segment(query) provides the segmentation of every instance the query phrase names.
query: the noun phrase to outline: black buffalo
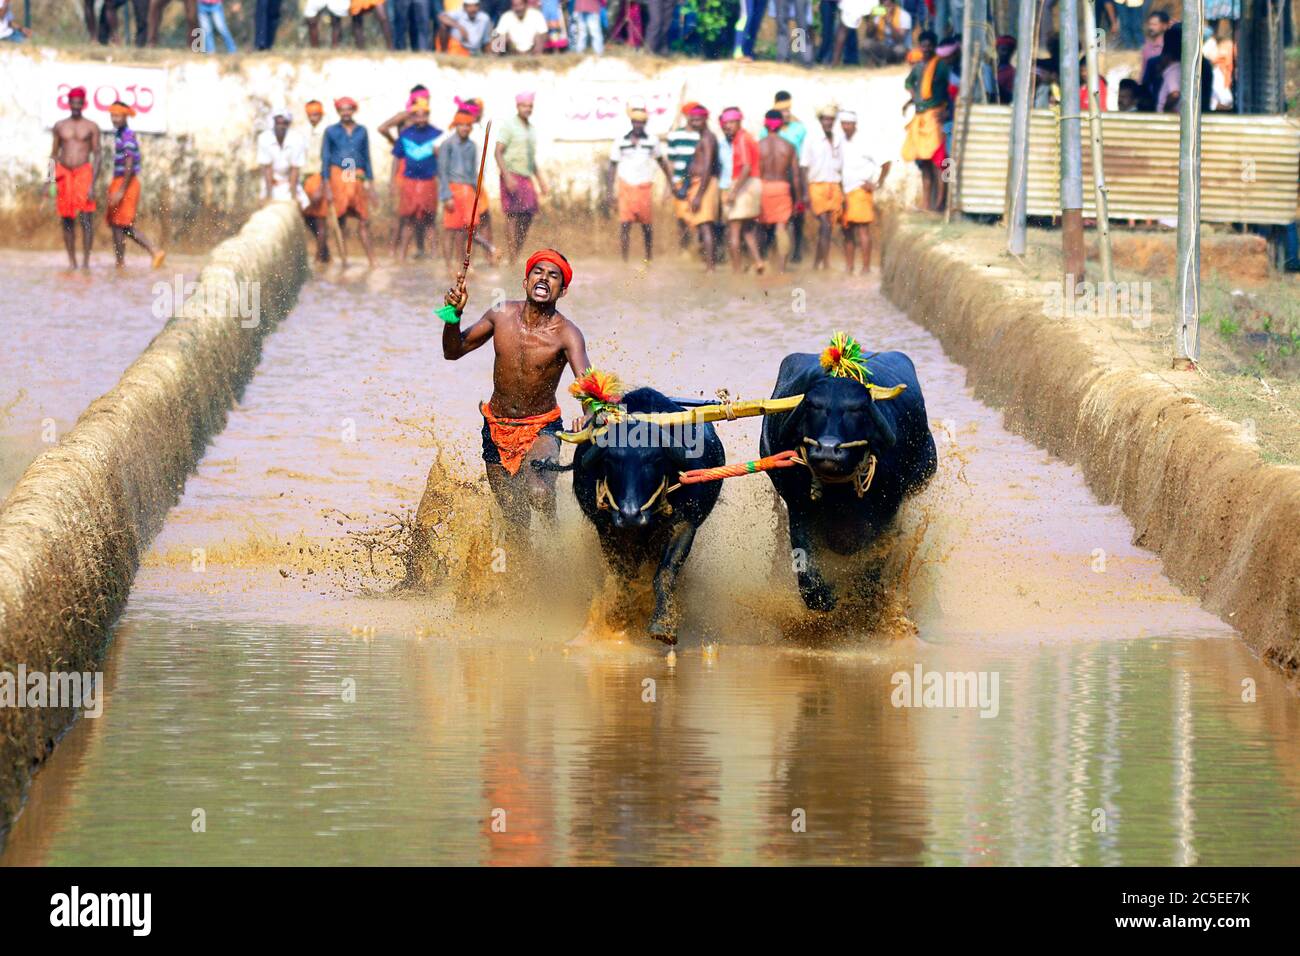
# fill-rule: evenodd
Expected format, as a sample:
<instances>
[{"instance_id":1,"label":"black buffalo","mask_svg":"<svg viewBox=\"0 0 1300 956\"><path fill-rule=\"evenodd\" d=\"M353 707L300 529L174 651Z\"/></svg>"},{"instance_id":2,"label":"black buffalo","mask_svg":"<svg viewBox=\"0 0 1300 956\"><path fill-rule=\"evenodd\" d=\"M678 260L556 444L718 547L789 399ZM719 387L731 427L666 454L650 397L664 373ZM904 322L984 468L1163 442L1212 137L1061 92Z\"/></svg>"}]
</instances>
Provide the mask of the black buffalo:
<instances>
[{"instance_id":1,"label":"black buffalo","mask_svg":"<svg viewBox=\"0 0 1300 956\"><path fill-rule=\"evenodd\" d=\"M916 371L908 355L893 351L871 354L867 362L872 384L886 388L902 384L907 388L891 399L875 400L868 388L851 378L831 377L821 366L816 354L790 353L781 364L772 398L805 395L795 410L766 416L759 449L764 457L788 450L801 450L809 467L794 467L767 472L787 507L791 552L801 558L796 565L799 591L808 609L831 610L837 597L819 571L817 557L822 548L847 556L864 549L892 523L905 497L923 486L936 470L937 456ZM869 487L862 491L872 454L876 460Z\"/></svg>"},{"instance_id":2,"label":"black buffalo","mask_svg":"<svg viewBox=\"0 0 1300 956\"><path fill-rule=\"evenodd\" d=\"M682 471L723 465L726 451L711 424L663 428L629 419L622 427L615 425L602 436L578 446L573 460L574 489L580 509L595 526L608 567L624 579L632 578L647 561L658 563L654 581L655 607L647 628L650 635L669 644L676 644L678 613L674 591L675 580L691 550L696 532L714 508L721 492L721 481L685 485L670 491ZM639 388L624 396L623 405L629 414L685 411L680 406L652 388Z\"/></svg>"}]
</instances>

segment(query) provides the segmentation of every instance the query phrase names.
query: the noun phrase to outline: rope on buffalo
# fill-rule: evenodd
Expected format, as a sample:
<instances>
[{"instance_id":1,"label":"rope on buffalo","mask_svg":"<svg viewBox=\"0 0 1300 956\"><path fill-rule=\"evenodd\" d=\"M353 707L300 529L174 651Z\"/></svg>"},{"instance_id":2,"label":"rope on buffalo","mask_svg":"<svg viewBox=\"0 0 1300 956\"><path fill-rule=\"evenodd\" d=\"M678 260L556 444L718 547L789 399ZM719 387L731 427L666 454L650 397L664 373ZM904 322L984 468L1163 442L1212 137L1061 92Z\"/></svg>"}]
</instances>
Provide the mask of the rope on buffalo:
<instances>
[{"instance_id":1,"label":"rope on buffalo","mask_svg":"<svg viewBox=\"0 0 1300 956\"><path fill-rule=\"evenodd\" d=\"M685 485L699 483L790 467L800 463L796 451L790 450L755 460L681 472L678 484Z\"/></svg>"}]
</instances>

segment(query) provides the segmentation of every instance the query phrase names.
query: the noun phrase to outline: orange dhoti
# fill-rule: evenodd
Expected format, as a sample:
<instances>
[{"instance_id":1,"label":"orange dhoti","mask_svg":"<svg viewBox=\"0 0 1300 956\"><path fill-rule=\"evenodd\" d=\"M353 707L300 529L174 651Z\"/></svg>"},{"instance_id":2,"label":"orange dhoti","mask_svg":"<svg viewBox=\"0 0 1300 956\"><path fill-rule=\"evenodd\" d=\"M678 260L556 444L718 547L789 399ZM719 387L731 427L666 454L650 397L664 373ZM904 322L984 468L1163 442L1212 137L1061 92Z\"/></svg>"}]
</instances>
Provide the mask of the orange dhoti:
<instances>
[{"instance_id":1,"label":"orange dhoti","mask_svg":"<svg viewBox=\"0 0 1300 956\"><path fill-rule=\"evenodd\" d=\"M74 219L81 213L94 213L96 205L91 195L94 173L92 164L88 162L72 169L56 163L55 170L56 196L56 206L59 216L64 219Z\"/></svg>"},{"instance_id":2,"label":"orange dhoti","mask_svg":"<svg viewBox=\"0 0 1300 956\"><path fill-rule=\"evenodd\" d=\"M562 413L558 405L547 412L538 415L515 419L497 417L491 410L487 402L479 405L485 422L483 429L483 456L485 463L502 465L511 476L517 474L527 455L543 432L554 434L562 430Z\"/></svg>"},{"instance_id":3,"label":"orange dhoti","mask_svg":"<svg viewBox=\"0 0 1300 956\"><path fill-rule=\"evenodd\" d=\"M652 224L652 184L648 183L637 185L629 184L618 178L617 183L617 192L618 214L620 223L628 223L637 222L648 225Z\"/></svg>"},{"instance_id":4,"label":"orange dhoti","mask_svg":"<svg viewBox=\"0 0 1300 956\"><path fill-rule=\"evenodd\" d=\"M479 193L477 213L474 213L475 187L469 184L453 182L448 184L452 196L453 208L444 212L443 227L449 230L463 230L469 228L472 215L475 222L481 220L487 209L488 201L485 190Z\"/></svg>"},{"instance_id":5,"label":"orange dhoti","mask_svg":"<svg viewBox=\"0 0 1300 956\"><path fill-rule=\"evenodd\" d=\"M404 218L412 217L430 219L436 214L438 206L438 183L436 177L428 179L415 179L403 176L399 184L398 216Z\"/></svg>"},{"instance_id":6,"label":"orange dhoti","mask_svg":"<svg viewBox=\"0 0 1300 956\"><path fill-rule=\"evenodd\" d=\"M376 7L380 6L383 0L351 0L349 13L354 16L365 12Z\"/></svg>"},{"instance_id":7,"label":"orange dhoti","mask_svg":"<svg viewBox=\"0 0 1300 956\"><path fill-rule=\"evenodd\" d=\"M843 225L848 226L858 224L867 224L875 221L874 208L874 193L863 187L858 187L848 193L845 198L845 206L843 216Z\"/></svg>"},{"instance_id":8,"label":"orange dhoti","mask_svg":"<svg viewBox=\"0 0 1300 956\"><path fill-rule=\"evenodd\" d=\"M758 221L763 224L772 224L781 225L789 222L793 214L793 197L790 183L785 180L762 180L762 191Z\"/></svg>"},{"instance_id":9,"label":"orange dhoti","mask_svg":"<svg viewBox=\"0 0 1300 956\"><path fill-rule=\"evenodd\" d=\"M310 174L303 181L303 188L309 200L309 204L303 211L303 215L308 218L324 218L328 215L327 205L324 198L324 180L320 174Z\"/></svg>"},{"instance_id":10,"label":"orange dhoti","mask_svg":"<svg viewBox=\"0 0 1300 956\"><path fill-rule=\"evenodd\" d=\"M811 212L815 216L820 216L828 212L837 217L841 214L844 202L843 192L840 184L833 182L813 182L808 185Z\"/></svg>"},{"instance_id":11,"label":"orange dhoti","mask_svg":"<svg viewBox=\"0 0 1300 956\"><path fill-rule=\"evenodd\" d=\"M141 189L139 177L133 175L130 181L126 186L121 199L116 204L112 203L111 196L123 187L124 177L115 177L110 184L109 191L110 198L107 213L108 222L112 226L120 228L128 228L134 225Z\"/></svg>"},{"instance_id":12,"label":"orange dhoti","mask_svg":"<svg viewBox=\"0 0 1300 956\"><path fill-rule=\"evenodd\" d=\"M364 187L364 173L354 169L345 171L342 167L332 166L329 172L329 181L336 215L341 218L351 212L362 220L368 219L367 197Z\"/></svg>"},{"instance_id":13,"label":"orange dhoti","mask_svg":"<svg viewBox=\"0 0 1300 956\"><path fill-rule=\"evenodd\" d=\"M906 138L901 151L901 157L907 161L929 161L941 164L945 157L945 142L942 126L942 106L915 113L906 128Z\"/></svg>"}]
</instances>

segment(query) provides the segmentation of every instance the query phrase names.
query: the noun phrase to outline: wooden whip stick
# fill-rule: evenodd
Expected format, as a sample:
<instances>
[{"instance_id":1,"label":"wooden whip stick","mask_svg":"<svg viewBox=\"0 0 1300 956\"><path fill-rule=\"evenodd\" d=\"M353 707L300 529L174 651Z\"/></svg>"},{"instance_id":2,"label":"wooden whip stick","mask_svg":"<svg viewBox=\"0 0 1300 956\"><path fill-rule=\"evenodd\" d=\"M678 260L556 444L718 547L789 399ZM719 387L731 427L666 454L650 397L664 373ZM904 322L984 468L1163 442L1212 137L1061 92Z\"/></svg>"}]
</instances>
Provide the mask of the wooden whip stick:
<instances>
[{"instance_id":1,"label":"wooden whip stick","mask_svg":"<svg viewBox=\"0 0 1300 956\"><path fill-rule=\"evenodd\" d=\"M474 239L478 223L477 211L483 187L483 177L490 139L491 121L488 121L485 128L484 140L470 222L467 231L467 243L462 268L457 278L457 287L463 293L465 286L465 281L471 262Z\"/></svg>"}]
</instances>

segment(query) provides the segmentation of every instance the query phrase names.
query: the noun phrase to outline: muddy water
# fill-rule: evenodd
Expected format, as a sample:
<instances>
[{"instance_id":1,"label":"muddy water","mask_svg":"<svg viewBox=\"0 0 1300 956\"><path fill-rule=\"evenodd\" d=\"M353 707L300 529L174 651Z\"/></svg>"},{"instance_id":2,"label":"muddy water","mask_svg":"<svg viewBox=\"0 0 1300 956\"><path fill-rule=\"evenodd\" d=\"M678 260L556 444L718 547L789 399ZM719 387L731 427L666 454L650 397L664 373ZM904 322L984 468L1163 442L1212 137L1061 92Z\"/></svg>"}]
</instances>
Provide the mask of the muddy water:
<instances>
[{"instance_id":1,"label":"muddy water","mask_svg":"<svg viewBox=\"0 0 1300 956\"><path fill-rule=\"evenodd\" d=\"M118 271L111 264L111 251L100 254L88 272L67 270L64 252L5 252L0 257L0 287L6 291L0 307L4 340L0 352L0 500L8 493L30 461L62 436L90 402L113 386L123 372L166 322L154 315L157 282L172 287L179 274L182 282L196 278L201 260L171 256L165 268L151 273L142 255L128 258L128 268ZM170 314L160 305L160 315Z\"/></svg>"},{"instance_id":2,"label":"muddy water","mask_svg":"<svg viewBox=\"0 0 1300 956\"><path fill-rule=\"evenodd\" d=\"M538 530L534 557L510 552L496 575L465 541L490 549L499 532L480 484L475 400L487 397L490 355L443 363L429 304L445 282L422 266L316 279L266 346L262 364L224 432L214 441L138 577L106 668L110 695L102 719L79 721L40 776L10 839L4 863L748 863L787 862L1155 864L1300 862L1300 705L1281 679L1256 663L1233 632L1172 588L1116 508L1099 505L1074 470L1001 428L999 415L976 403L934 339L887 304L872 281L833 279L706 284L667 261L648 274L581 262L566 309L585 328L595 362L673 394L766 395L783 353L818 348L833 328L849 328L872 348L902 348L916 359L942 453L940 476L906 513L897 543L899 608L910 620L871 630L849 612L812 623L797 600L764 477L730 480L686 567L682 644L674 657L590 613L601 583L592 540L562 484L558 527ZM448 576L430 595L384 596L402 575L382 533L414 509L434 458L449 517L437 534ZM970 671L997 688L980 707L895 707L896 676ZM720 425L731 459L754 457L756 421ZM475 307L516 280L491 273L475 278Z\"/></svg>"}]
</instances>

